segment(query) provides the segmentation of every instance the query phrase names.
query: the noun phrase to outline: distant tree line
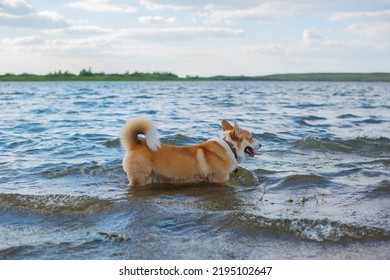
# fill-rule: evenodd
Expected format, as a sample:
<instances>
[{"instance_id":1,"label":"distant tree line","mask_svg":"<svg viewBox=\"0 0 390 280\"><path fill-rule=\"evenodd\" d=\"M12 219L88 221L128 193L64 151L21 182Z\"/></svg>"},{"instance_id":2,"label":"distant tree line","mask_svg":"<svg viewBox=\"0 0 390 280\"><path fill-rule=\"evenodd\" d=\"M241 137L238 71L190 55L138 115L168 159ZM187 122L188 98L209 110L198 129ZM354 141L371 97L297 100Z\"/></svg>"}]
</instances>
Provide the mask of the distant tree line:
<instances>
[{"instance_id":1,"label":"distant tree line","mask_svg":"<svg viewBox=\"0 0 390 280\"><path fill-rule=\"evenodd\" d=\"M72 73L68 71L64 71L60 70L49 73L45 75L38 75L25 73L19 74L14 74L8 73L0 76L0 81L68 81L88 80L95 81L135 81L140 80L151 81L174 80L180 80L179 76L173 73L169 72L156 72L150 73L138 72L138 71L131 73L128 71L122 74L115 73L93 72L90 67L88 70L84 69L81 70L78 75Z\"/></svg>"},{"instance_id":2,"label":"distant tree line","mask_svg":"<svg viewBox=\"0 0 390 280\"><path fill-rule=\"evenodd\" d=\"M0 81L347 81L370 82L390 82L390 73L312 73L290 74L280 74L260 76L225 76L221 75L209 77L189 76L182 78L175 74L170 72L156 72L148 73L136 71L132 73L126 72L122 74L115 73L93 72L89 66L88 70L83 68L78 75L72 73L68 71L59 70L45 75L38 75L25 73L21 74L12 74L8 73L0 76Z\"/></svg>"}]
</instances>

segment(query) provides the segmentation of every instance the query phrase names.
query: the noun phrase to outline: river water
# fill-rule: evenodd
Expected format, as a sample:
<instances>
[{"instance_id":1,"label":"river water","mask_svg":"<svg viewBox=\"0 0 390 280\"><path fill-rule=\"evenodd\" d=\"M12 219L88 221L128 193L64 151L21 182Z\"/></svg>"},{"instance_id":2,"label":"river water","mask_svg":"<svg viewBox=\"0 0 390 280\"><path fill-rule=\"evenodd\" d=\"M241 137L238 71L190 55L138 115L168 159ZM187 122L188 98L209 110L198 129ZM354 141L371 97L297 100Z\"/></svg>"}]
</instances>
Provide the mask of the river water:
<instances>
[{"instance_id":1,"label":"river water","mask_svg":"<svg viewBox=\"0 0 390 280\"><path fill-rule=\"evenodd\" d=\"M390 259L390 83L306 82L66 82L6 83L0 84L0 259ZM203 183L177 186L165 184L128 189L126 176L121 167L123 153L119 141L119 133L126 120L139 115L149 115L160 131L162 142L183 145L197 143L220 136L220 119L238 120L242 127L248 128L262 145L263 156L247 159L226 186Z\"/></svg>"}]
</instances>

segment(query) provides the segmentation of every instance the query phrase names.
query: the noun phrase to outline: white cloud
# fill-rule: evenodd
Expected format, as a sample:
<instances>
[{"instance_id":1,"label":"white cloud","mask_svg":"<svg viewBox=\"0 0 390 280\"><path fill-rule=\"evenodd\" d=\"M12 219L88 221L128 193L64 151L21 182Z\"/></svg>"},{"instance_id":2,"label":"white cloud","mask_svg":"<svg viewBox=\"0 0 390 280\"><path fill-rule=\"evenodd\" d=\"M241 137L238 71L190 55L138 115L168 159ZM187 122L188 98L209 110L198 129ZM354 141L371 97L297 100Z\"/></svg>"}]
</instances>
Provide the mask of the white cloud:
<instances>
[{"instance_id":1,"label":"white cloud","mask_svg":"<svg viewBox=\"0 0 390 280\"><path fill-rule=\"evenodd\" d=\"M110 53L119 45L128 44L128 40L155 41L167 40L171 41L180 40L187 40L205 37L230 37L243 36L243 31L238 29L216 28L194 28L189 27L185 28L138 28L114 30L104 30L104 35L75 38L50 38L50 33L46 39L39 36L14 37L6 38L1 41L1 45L9 47L27 48L30 50L32 46L36 51L56 53L65 51L86 50L93 52L98 52L107 51L107 46ZM62 32L82 32L85 27L73 27L74 31L65 30ZM56 32L54 35L58 35Z\"/></svg>"},{"instance_id":2,"label":"white cloud","mask_svg":"<svg viewBox=\"0 0 390 280\"><path fill-rule=\"evenodd\" d=\"M165 18L161 16L143 16L138 18L139 22L143 24L167 24L174 23L176 20L176 18L174 17Z\"/></svg>"},{"instance_id":3,"label":"white cloud","mask_svg":"<svg viewBox=\"0 0 390 280\"><path fill-rule=\"evenodd\" d=\"M241 29L218 28L204 27L179 27L175 28L140 28L124 29L118 32L118 36L120 36L137 39L158 40L187 40L202 37L241 37L245 35L245 32Z\"/></svg>"},{"instance_id":4,"label":"white cloud","mask_svg":"<svg viewBox=\"0 0 390 280\"><path fill-rule=\"evenodd\" d=\"M43 38L39 36L31 35L33 36L26 36L14 38L4 38L1 42L1 43L9 46L22 45L27 45L40 44L44 42Z\"/></svg>"},{"instance_id":5,"label":"white cloud","mask_svg":"<svg viewBox=\"0 0 390 280\"><path fill-rule=\"evenodd\" d=\"M98 26L93 25L89 25L73 24L72 26L66 29L66 33L69 34L76 34L85 33L86 35L107 33L112 32L112 30L107 28L102 28Z\"/></svg>"},{"instance_id":6,"label":"white cloud","mask_svg":"<svg viewBox=\"0 0 390 280\"><path fill-rule=\"evenodd\" d=\"M269 44L247 45L242 48L244 51L256 53L269 56L289 56L289 58L296 57L306 56L310 55L313 57L321 57L327 54L335 54L335 52L346 51L350 48L356 48L356 45L349 45L342 42L329 40L323 40L319 38L313 39L314 35L307 31L302 33L304 33L302 40L296 42L291 44L281 45L283 44Z\"/></svg>"},{"instance_id":7,"label":"white cloud","mask_svg":"<svg viewBox=\"0 0 390 280\"><path fill-rule=\"evenodd\" d=\"M246 51L258 53L265 54L277 55L284 54L286 49L283 45L275 44L260 44L258 45L252 45L244 46L243 49L244 50Z\"/></svg>"},{"instance_id":8,"label":"white cloud","mask_svg":"<svg viewBox=\"0 0 390 280\"><path fill-rule=\"evenodd\" d=\"M64 18L56 12L54 11L44 11L36 13L38 17L41 17L46 18L51 21L55 22L59 22L64 21Z\"/></svg>"},{"instance_id":9,"label":"white cloud","mask_svg":"<svg viewBox=\"0 0 390 280\"><path fill-rule=\"evenodd\" d=\"M222 23L231 24L241 20L250 20L258 22L269 22L280 21L288 17L312 18L321 17L326 17L331 20L354 19L388 20L390 12L385 4L386 0L367 0L363 1L347 0L335 2L333 1L292 0L279 0L275 1L267 0L257 0L237 1L228 0L224 1L181 1L192 7L196 7L198 11L194 15L202 20L206 23ZM178 1L170 0L152 0L159 3L166 2L174 3ZM379 10L372 12L367 12L367 8L372 9L376 8ZM361 12L350 12L352 6L354 10ZM381 10L384 6L388 9Z\"/></svg>"},{"instance_id":10,"label":"white cloud","mask_svg":"<svg viewBox=\"0 0 390 280\"><path fill-rule=\"evenodd\" d=\"M88 36L93 37L91 36L102 34L106 34L110 33L115 32L115 30L108 28L104 28L94 25L78 22L70 22L71 25L69 27L65 28L46 30L45 29L42 33L46 35L53 36L67 36L71 37L76 36L84 36L82 37Z\"/></svg>"},{"instance_id":11,"label":"white cloud","mask_svg":"<svg viewBox=\"0 0 390 280\"><path fill-rule=\"evenodd\" d=\"M74 0L62 1L0 0L0 27L2 36L0 40L0 72L49 72L58 68L76 71L90 65L97 71L114 72L130 70L150 71L161 70L194 75L223 74L256 74L276 72L323 70L342 71L353 68L357 71L367 71L366 65L370 64L374 71L388 70L389 60L387 54L390 47L390 11L383 3L389 0L347 0L343 1L281 0L274 1L268 0L132 0ZM306 29L302 28L303 20L309 24ZM267 22L259 26L258 22Z\"/></svg>"},{"instance_id":12,"label":"white cloud","mask_svg":"<svg viewBox=\"0 0 390 280\"><path fill-rule=\"evenodd\" d=\"M205 23L223 23L230 24L238 20L252 20L258 22L268 22L275 21L281 17L291 15L290 9L282 8L279 3L272 2L268 2L254 7L243 9L239 9L219 10L209 9L203 12L197 13L197 16L203 19Z\"/></svg>"},{"instance_id":13,"label":"white cloud","mask_svg":"<svg viewBox=\"0 0 390 280\"><path fill-rule=\"evenodd\" d=\"M20 0L0 0L0 25L5 26L21 28L27 28L31 29L36 28L42 29L63 28L69 25L64 18L54 11L48 11L36 12L26 1Z\"/></svg>"},{"instance_id":14,"label":"white cloud","mask_svg":"<svg viewBox=\"0 0 390 280\"><path fill-rule=\"evenodd\" d=\"M26 1L22 0L0 0L0 13L10 14L17 15L23 15L31 13L33 11L31 5L29 5Z\"/></svg>"},{"instance_id":15,"label":"white cloud","mask_svg":"<svg viewBox=\"0 0 390 280\"><path fill-rule=\"evenodd\" d=\"M384 10L384 11L364 12L341 12L335 13L330 16L330 20L390 20L390 10Z\"/></svg>"},{"instance_id":16,"label":"white cloud","mask_svg":"<svg viewBox=\"0 0 390 280\"><path fill-rule=\"evenodd\" d=\"M156 1L148 0L139 0L140 4L147 8L149 10L161 10L166 9L181 10L185 10L191 8L191 3L189 6L187 1L162 1L166 3L156 3ZM162 2L161 1L157 1L160 2ZM185 3L184 5L182 4Z\"/></svg>"},{"instance_id":17,"label":"white cloud","mask_svg":"<svg viewBox=\"0 0 390 280\"><path fill-rule=\"evenodd\" d=\"M322 39L322 36L320 35L318 30L312 28L308 28L304 30L303 29L302 35L302 39L305 41L319 40Z\"/></svg>"},{"instance_id":18,"label":"white cloud","mask_svg":"<svg viewBox=\"0 0 390 280\"><path fill-rule=\"evenodd\" d=\"M272 3L277 1L267 0L243 0L239 1L235 0L178 0L139 0L140 4L151 10L173 9L175 10L198 9L220 9L224 8L245 9L255 7L265 3ZM283 6L289 6L291 9L291 6L304 2L309 2L312 0L278 0L278 2L282 2Z\"/></svg>"},{"instance_id":19,"label":"white cloud","mask_svg":"<svg viewBox=\"0 0 390 280\"><path fill-rule=\"evenodd\" d=\"M355 12L340 12L332 14L329 18L330 21L346 21L350 24L346 27L346 31L350 34L360 36L359 38L360 42L365 42L372 49L378 50L389 49L390 45L390 9L384 9L382 10L367 11ZM367 39L370 40L368 43Z\"/></svg>"},{"instance_id":20,"label":"white cloud","mask_svg":"<svg viewBox=\"0 0 390 280\"><path fill-rule=\"evenodd\" d=\"M362 35L366 36L370 38L382 39L388 41L389 41L390 35L390 23L385 22L387 23L369 24L355 24L348 26L347 30L353 34Z\"/></svg>"},{"instance_id":21,"label":"white cloud","mask_svg":"<svg viewBox=\"0 0 390 280\"><path fill-rule=\"evenodd\" d=\"M112 3L112 1L108 0L84 0L80 1L72 2L68 4L65 5L68 7L80 9L95 12L99 12L120 13L133 13L137 11L138 10L134 7L129 5L121 5Z\"/></svg>"},{"instance_id":22,"label":"white cloud","mask_svg":"<svg viewBox=\"0 0 390 280\"><path fill-rule=\"evenodd\" d=\"M45 42L53 42L55 41L70 47L74 45L76 49L78 46L89 47L87 46L94 47L101 44L116 43L123 43L127 40L154 41L175 41L190 40L200 38L220 38L241 37L245 36L245 32L241 29L220 28L204 27L187 27L165 28L138 28L116 29L105 29L94 26L81 26L73 26L66 29L56 30L53 32L47 32L48 35L84 35L82 38L75 37L68 39L48 40ZM85 34L91 33L92 34L103 34L101 35L85 37Z\"/></svg>"},{"instance_id":23,"label":"white cloud","mask_svg":"<svg viewBox=\"0 0 390 280\"><path fill-rule=\"evenodd\" d=\"M7 14L0 14L0 26L7 26L12 27L33 29L36 28L40 29L44 29L63 28L69 26L69 23L65 21L65 19L55 12L51 11L42 11L44 12L27 14L22 16L18 16Z\"/></svg>"},{"instance_id":24,"label":"white cloud","mask_svg":"<svg viewBox=\"0 0 390 280\"><path fill-rule=\"evenodd\" d=\"M311 52L319 54L324 54L330 52L338 51L340 50L347 49L350 47L354 48L352 45L348 45L343 42L338 41L334 40L325 40L321 33L326 32L330 33L330 30L324 30L313 28L307 28L302 31L302 40L297 44L291 47L289 50L291 53L296 52Z\"/></svg>"}]
</instances>

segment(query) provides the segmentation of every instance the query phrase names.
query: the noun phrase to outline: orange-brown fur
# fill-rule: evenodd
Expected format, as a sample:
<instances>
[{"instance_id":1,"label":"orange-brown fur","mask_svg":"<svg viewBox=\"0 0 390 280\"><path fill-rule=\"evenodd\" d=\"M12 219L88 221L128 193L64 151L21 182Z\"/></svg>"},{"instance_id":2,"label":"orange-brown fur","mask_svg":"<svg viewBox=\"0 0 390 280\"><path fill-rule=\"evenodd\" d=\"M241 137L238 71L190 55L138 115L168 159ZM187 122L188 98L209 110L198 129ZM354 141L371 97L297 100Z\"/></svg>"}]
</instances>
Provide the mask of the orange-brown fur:
<instances>
[{"instance_id":1,"label":"orange-brown fur","mask_svg":"<svg viewBox=\"0 0 390 280\"><path fill-rule=\"evenodd\" d=\"M123 160L123 167L128 176L129 181L129 185L134 187L152 183L166 182L177 183L186 183L197 182L206 180L211 182L220 183L227 181L229 178L229 173L236 168L237 162L234 153L226 142L220 139L212 140L199 144L184 146L178 146L160 143L158 139L157 131L151 121L146 118L136 118L126 124L122 132L121 142L126 151L126 154ZM234 130L235 128L231 127L229 141L235 141L237 138L237 146L244 140ZM138 134L142 134L146 136L146 140L138 138ZM224 120L222 124L226 127L229 123ZM246 135L250 137L250 133L243 129Z\"/></svg>"}]
</instances>

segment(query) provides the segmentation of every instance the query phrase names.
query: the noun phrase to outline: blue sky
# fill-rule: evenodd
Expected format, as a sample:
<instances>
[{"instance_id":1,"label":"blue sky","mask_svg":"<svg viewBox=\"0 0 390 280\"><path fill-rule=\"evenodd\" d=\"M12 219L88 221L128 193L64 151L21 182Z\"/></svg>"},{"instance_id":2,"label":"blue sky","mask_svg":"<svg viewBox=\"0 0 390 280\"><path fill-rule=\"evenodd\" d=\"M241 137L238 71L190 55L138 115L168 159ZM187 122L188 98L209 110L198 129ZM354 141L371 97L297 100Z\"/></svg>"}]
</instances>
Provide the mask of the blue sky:
<instances>
[{"instance_id":1,"label":"blue sky","mask_svg":"<svg viewBox=\"0 0 390 280\"><path fill-rule=\"evenodd\" d=\"M215 75L262 75L279 73L328 72L390 72L390 0L241 0L187 0L79 0L72 1L0 0L0 74L24 72L42 74L60 70L77 73L83 68L90 68L97 72L169 71L181 76L190 75L210 76Z\"/></svg>"}]
</instances>

